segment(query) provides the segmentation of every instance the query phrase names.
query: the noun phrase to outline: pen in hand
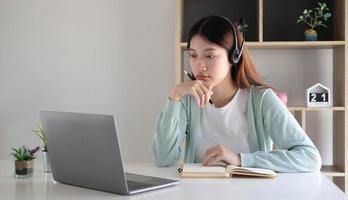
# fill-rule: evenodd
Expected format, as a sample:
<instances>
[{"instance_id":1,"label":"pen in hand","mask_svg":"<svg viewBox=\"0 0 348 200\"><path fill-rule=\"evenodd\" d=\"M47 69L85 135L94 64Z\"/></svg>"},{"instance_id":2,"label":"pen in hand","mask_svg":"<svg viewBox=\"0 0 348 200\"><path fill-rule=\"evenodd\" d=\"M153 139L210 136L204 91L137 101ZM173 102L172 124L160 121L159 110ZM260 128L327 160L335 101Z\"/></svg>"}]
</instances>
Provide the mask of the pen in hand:
<instances>
[{"instance_id":1,"label":"pen in hand","mask_svg":"<svg viewBox=\"0 0 348 200\"><path fill-rule=\"evenodd\" d=\"M184 73L192 80L196 80L192 75L185 70L184 69ZM213 103L211 99L209 99L209 102L212 106L213 104Z\"/></svg>"},{"instance_id":2,"label":"pen in hand","mask_svg":"<svg viewBox=\"0 0 348 200\"><path fill-rule=\"evenodd\" d=\"M197 80L192 76L191 76L185 69L184 72L191 80Z\"/></svg>"}]
</instances>

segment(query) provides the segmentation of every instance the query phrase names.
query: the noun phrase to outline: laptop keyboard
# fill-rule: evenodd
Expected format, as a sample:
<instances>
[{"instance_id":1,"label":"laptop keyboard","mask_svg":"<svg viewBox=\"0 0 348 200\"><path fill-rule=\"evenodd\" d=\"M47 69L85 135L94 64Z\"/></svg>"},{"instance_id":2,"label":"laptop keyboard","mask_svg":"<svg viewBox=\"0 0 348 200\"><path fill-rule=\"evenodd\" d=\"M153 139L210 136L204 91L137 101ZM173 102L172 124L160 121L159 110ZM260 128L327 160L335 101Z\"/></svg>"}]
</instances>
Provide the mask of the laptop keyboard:
<instances>
[{"instance_id":1,"label":"laptop keyboard","mask_svg":"<svg viewBox=\"0 0 348 200\"><path fill-rule=\"evenodd\" d=\"M156 185L153 184L145 183L133 181L131 180L127 180L128 191L129 190L137 190L147 188L148 188Z\"/></svg>"}]
</instances>

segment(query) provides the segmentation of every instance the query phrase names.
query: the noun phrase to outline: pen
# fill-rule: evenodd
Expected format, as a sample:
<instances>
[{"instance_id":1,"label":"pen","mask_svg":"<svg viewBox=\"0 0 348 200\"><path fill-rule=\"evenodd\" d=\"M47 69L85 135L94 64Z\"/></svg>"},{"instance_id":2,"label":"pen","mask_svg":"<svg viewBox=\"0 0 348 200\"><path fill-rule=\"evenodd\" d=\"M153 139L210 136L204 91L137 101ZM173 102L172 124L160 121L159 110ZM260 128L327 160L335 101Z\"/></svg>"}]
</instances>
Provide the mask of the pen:
<instances>
[{"instance_id":1,"label":"pen","mask_svg":"<svg viewBox=\"0 0 348 200\"><path fill-rule=\"evenodd\" d=\"M194 76L191 76L185 69L184 72L191 80L195 80L196 79L192 77Z\"/></svg>"},{"instance_id":2,"label":"pen","mask_svg":"<svg viewBox=\"0 0 348 200\"><path fill-rule=\"evenodd\" d=\"M185 70L184 69L184 73L192 80L196 80L192 75ZM211 99L209 99L209 103L213 105L213 103Z\"/></svg>"}]
</instances>

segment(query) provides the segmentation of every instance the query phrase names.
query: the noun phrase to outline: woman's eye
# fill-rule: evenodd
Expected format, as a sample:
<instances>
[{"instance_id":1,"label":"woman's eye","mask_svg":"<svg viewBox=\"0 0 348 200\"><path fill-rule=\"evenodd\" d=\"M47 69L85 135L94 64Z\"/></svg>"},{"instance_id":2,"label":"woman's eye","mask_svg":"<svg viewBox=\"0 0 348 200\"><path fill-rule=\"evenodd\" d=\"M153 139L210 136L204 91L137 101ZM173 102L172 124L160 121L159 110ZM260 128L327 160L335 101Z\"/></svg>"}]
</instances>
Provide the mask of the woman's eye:
<instances>
[{"instance_id":1,"label":"woman's eye","mask_svg":"<svg viewBox=\"0 0 348 200\"><path fill-rule=\"evenodd\" d=\"M196 58L196 55L192 54L190 54L189 57L194 58Z\"/></svg>"},{"instance_id":2,"label":"woman's eye","mask_svg":"<svg viewBox=\"0 0 348 200\"><path fill-rule=\"evenodd\" d=\"M210 55L205 56L210 59L214 58L216 56Z\"/></svg>"}]
</instances>

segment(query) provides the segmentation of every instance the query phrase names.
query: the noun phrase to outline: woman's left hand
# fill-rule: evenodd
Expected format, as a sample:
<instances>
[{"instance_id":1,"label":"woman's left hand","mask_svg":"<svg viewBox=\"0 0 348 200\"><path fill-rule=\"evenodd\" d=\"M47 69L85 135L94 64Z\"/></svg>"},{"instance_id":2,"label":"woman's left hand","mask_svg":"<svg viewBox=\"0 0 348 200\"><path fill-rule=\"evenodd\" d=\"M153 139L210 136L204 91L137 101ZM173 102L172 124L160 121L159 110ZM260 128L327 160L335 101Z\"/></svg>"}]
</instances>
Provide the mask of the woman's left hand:
<instances>
[{"instance_id":1,"label":"woman's left hand","mask_svg":"<svg viewBox=\"0 0 348 200\"><path fill-rule=\"evenodd\" d=\"M205 166L217 166L215 165L223 166L230 165L228 164L239 166L241 165L241 161L239 153L236 153L231 151L224 146L220 144L210 148L206 151L202 164Z\"/></svg>"}]
</instances>

